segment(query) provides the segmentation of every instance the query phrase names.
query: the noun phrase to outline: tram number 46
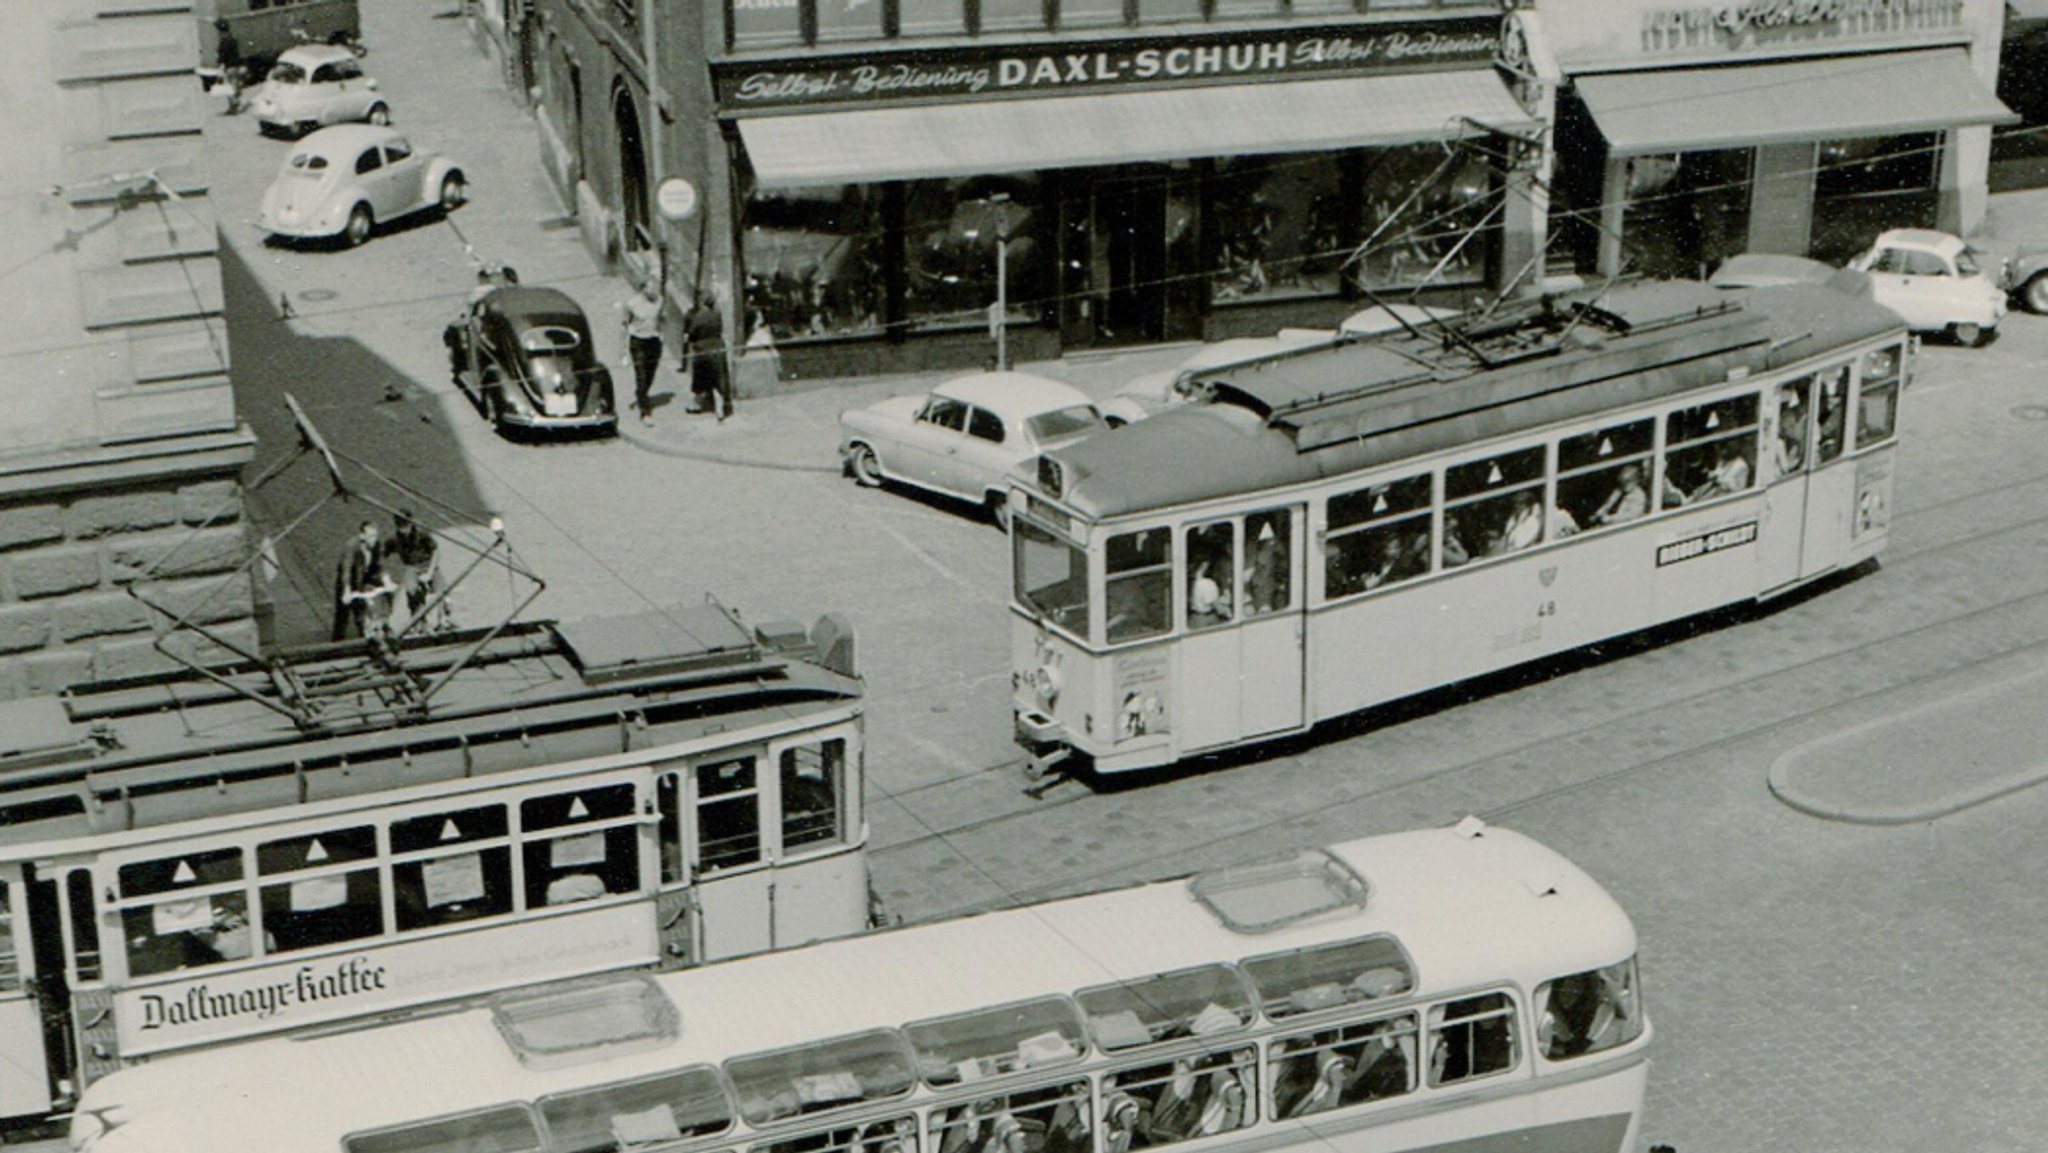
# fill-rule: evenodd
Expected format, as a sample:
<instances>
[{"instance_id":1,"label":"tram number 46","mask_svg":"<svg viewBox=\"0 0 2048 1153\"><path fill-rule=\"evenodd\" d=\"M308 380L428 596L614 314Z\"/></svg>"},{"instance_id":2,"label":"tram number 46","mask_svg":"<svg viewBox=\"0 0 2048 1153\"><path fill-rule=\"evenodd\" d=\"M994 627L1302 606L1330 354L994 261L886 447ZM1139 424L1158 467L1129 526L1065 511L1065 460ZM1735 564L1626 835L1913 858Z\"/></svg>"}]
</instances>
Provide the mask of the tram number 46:
<instances>
[{"instance_id":1,"label":"tram number 46","mask_svg":"<svg viewBox=\"0 0 2048 1153\"><path fill-rule=\"evenodd\" d=\"M1539 618L1555 616L1557 612L1557 606L1555 600L1541 602L1538 604L1536 614Z\"/></svg>"}]
</instances>

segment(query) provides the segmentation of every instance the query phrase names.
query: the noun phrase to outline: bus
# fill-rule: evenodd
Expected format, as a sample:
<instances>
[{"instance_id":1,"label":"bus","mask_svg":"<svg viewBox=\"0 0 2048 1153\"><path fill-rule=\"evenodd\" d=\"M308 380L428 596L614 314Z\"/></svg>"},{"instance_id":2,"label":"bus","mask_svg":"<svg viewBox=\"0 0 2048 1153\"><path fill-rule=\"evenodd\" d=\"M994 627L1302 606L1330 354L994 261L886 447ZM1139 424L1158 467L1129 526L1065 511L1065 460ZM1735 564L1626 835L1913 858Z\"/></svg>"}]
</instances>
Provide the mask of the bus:
<instances>
[{"instance_id":1,"label":"bus","mask_svg":"<svg viewBox=\"0 0 2048 1153\"><path fill-rule=\"evenodd\" d=\"M89 1088L69 1132L75 1153L1041 1153L1120 1153L1173 1146L1198 1151L1544 1149L1616 1153L1636 1147L1652 1031L1638 993L1635 933L1625 913L1587 873L1527 837L1468 818L1455 827L1391 834L1159 883L884 931L680 972L618 975L572 988L509 991L462 1011L376 1028L281 1039L125 1070Z\"/></svg>"},{"instance_id":2,"label":"bus","mask_svg":"<svg viewBox=\"0 0 2048 1153\"><path fill-rule=\"evenodd\" d=\"M192 6L197 19L201 66L218 67L222 23L233 37L240 57L252 70L251 81L260 80L281 52L303 43L359 44L361 33L358 0L200 0Z\"/></svg>"},{"instance_id":3,"label":"bus","mask_svg":"<svg viewBox=\"0 0 2048 1153\"><path fill-rule=\"evenodd\" d=\"M1728 294L1695 282L1630 282L1569 298L1546 298L1381 336L1306 346L1200 374L1207 398L1040 455L1011 475L1013 729L1035 776L1076 752L1099 773L1144 769L1291 734L1355 711L1729 605L1772 598L1873 557L1888 537L1899 404L1914 348L1900 317L1868 299L1821 286L1768 287Z\"/></svg>"},{"instance_id":4,"label":"bus","mask_svg":"<svg viewBox=\"0 0 2048 1153\"><path fill-rule=\"evenodd\" d=\"M76 687L62 696L0 702L0 1054L0 1121L26 1127L66 1112L84 1086L128 1064L254 1036L412 1009L499 988L626 968L667 968L860 931L871 917L862 795L864 686L853 670L853 634L842 620L754 623L712 602L624 616L426 634L367 651L362 641L306 647L283 659Z\"/></svg>"}]
</instances>

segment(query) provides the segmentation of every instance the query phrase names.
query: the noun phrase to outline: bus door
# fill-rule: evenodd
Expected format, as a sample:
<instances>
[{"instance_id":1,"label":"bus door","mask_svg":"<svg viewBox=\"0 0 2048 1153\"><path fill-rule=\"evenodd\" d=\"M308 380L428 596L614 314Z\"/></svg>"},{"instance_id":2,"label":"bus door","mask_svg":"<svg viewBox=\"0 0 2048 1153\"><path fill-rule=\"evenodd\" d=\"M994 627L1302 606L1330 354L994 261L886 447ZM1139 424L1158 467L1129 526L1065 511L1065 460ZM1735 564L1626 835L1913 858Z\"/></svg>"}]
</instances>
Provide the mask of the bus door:
<instances>
[{"instance_id":1,"label":"bus door","mask_svg":"<svg viewBox=\"0 0 2048 1153\"><path fill-rule=\"evenodd\" d=\"M1800 576L1811 577L1838 567L1845 557L1849 540L1850 511L1855 498L1855 469L1842 464L1849 401L1848 380L1849 370L1847 364L1819 372L1814 381L1811 447L1808 456L1809 474L1801 549Z\"/></svg>"},{"instance_id":2,"label":"bus door","mask_svg":"<svg viewBox=\"0 0 2048 1153\"><path fill-rule=\"evenodd\" d=\"M1183 537L1185 636L1180 645L1179 689L1181 746L1191 750L1300 727L1304 714L1304 657L1300 546L1304 508L1298 504L1189 525Z\"/></svg>"},{"instance_id":3,"label":"bus door","mask_svg":"<svg viewBox=\"0 0 2048 1153\"><path fill-rule=\"evenodd\" d=\"M39 923L52 930L61 922L55 912L55 886L46 882L34 885L18 873L0 873L0 1054L7 1055L0 1062L0 1119L35 1116L49 1112L52 1105L52 1081L41 1011L36 991L39 966L32 943ZM31 905L31 888L49 910L38 916Z\"/></svg>"},{"instance_id":4,"label":"bus door","mask_svg":"<svg viewBox=\"0 0 2048 1153\"><path fill-rule=\"evenodd\" d=\"M764 850L763 826L765 749L755 746L709 752L680 769L664 772L659 788L665 803L675 805L673 833L679 837L696 918L694 961L700 962L769 949L775 945L773 922L774 876ZM662 911L664 952L670 952L676 896L665 896Z\"/></svg>"},{"instance_id":5,"label":"bus door","mask_svg":"<svg viewBox=\"0 0 2048 1153\"><path fill-rule=\"evenodd\" d=\"M1760 535L1758 592L1766 593L1792 583L1800 577L1806 521L1808 477L1805 467L1811 440L1811 379L1782 382L1766 397L1758 473L1764 484L1763 530Z\"/></svg>"}]
</instances>

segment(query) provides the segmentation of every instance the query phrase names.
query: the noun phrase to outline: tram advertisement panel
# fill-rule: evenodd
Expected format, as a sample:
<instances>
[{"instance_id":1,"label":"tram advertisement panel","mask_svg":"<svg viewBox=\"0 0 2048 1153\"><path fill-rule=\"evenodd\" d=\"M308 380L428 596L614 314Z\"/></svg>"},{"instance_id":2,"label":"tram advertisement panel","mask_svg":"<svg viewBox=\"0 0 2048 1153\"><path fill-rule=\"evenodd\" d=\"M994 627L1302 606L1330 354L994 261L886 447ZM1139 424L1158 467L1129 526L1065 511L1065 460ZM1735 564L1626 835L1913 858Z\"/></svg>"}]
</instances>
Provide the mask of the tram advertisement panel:
<instances>
[{"instance_id":1,"label":"tram advertisement panel","mask_svg":"<svg viewBox=\"0 0 2048 1153\"><path fill-rule=\"evenodd\" d=\"M1164 735L1170 731L1171 689L1168 671L1170 652L1164 647L1119 653L1114 660L1114 690L1116 709L1114 739L1118 742L1149 736Z\"/></svg>"},{"instance_id":2,"label":"tram advertisement panel","mask_svg":"<svg viewBox=\"0 0 2048 1153\"><path fill-rule=\"evenodd\" d=\"M1889 454L1859 458L1856 468L1857 497L1851 531L1852 540L1869 534L1883 532L1888 526L1892 468Z\"/></svg>"},{"instance_id":3,"label":"tram advertisement panel","mask_svg":"<svg viewBox=\"0 0 2048 1153\"><path fill-rule=\"evenodd\" d=\"M635 902L532 922L492 927L483 949L476 934L459 932L418 941L134 988L114 995L119 1044L128 1057L280 1030L603 969L651 964L657 957L656 935L643 903Z\"/></svg>"}]
</instances>

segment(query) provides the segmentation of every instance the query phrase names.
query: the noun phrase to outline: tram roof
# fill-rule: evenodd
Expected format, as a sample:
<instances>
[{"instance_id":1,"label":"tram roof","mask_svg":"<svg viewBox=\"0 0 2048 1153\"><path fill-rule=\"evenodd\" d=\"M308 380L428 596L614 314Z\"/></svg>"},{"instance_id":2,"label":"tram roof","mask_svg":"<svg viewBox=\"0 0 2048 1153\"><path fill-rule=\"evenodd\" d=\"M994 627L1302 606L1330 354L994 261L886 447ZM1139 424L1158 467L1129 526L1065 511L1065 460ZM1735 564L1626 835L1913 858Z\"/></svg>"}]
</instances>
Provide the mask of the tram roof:
<instances>
[{"instance_id":1,"label":"tram roof","mask_svg":"<svg viewBox=\"0 0 2048 1153\"><path fill-rule=\"evenodd\" d=\"M1064 470L1064 502L1092 517L1110 517L1313 481L1683 393L1797 363L1864 340L1905 331L1897 315L1871 301L1818 285L1767 286L1731 294L1692 281L1623 282L1596 294L1516 304L1494 317L1466 316L1437 327L1309 346L1197 374L1216 398L1212 403L1185 405L1046 453Z\"/></svg>"},{"instance_id":2,"label":"tram roof","mask_svg":"<svg viewBox=\"0 0 2048 1153\"><path fill-rule=\"evenodd\" d=\"M879 932L677 971L650 978L679 1012L681 1025L666 1043L593 1051L575 1062L521 1062L489 1008L477 1007L374 1028L251 1042L124 1070L92 1085L81 1108L128 1117L99 1152L231 1153L243 1140L270 1153L332 1153L341 1135L800 1045L1210 964L1387 933L1406 949L1422 996L1505 982L1522 985L1618 962L1636 952L1634 928L1614 899L1577 865L1522 834L1469 822L1459 827L1390 834L1333 846L1329 853L1364 878L1371 891L1365 904L1261 933L1234 932L1195 898L1187 881L1169 881ZM250 1099L294 1123L261 1133L245 1124Z\"/></svg>"}]
</instances>

